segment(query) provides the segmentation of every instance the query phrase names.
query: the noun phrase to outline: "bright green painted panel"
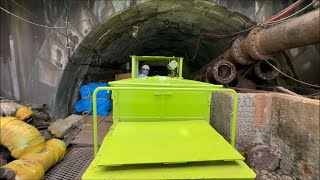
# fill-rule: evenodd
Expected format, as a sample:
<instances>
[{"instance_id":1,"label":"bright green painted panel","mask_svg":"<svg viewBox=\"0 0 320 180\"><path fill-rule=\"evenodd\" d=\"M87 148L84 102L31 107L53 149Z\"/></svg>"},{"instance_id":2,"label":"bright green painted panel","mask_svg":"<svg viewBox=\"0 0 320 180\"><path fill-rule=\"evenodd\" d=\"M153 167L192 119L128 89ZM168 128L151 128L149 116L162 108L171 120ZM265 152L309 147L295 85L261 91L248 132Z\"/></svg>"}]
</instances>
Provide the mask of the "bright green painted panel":
<instances>
[{"instance_id":1,"label":"bright green painted panel","mask_svg":"<svg viewBox=\"0 0 320 180\"><path fill-rule=\"evenodd\" d=\"M205 120L209 123L211 96L211 92L208 88L208 91L183 91L185 92L171 90L163 91L156 89L152 91L123 90L116 92L113 96L114 120L119 121L169 121L192 120ZM211 84L188 80L179 79L161 76L157 76L153 77L127 79L108 83L113 87L160 87L199 88L217 87Z\"/></svg>"},{"instance_id":2,"label":"bright green painted panel","mask_svg":"<svg viewBox=\"0 0 320 180\"><path fill-rule=\"evenodd\" d=\"M153 121L159 119L161 114L160 107L161 109L161 97L159 96L155 96L156 91L140 91L125 90L117 92L117 98L114 98L114 102L113 104L115 109L119 110L115 112L114 117L120 121Z\"/></svg>"},{"instance_id":3,"label":"bright green painted panel","mask_svg":"<svg viewBox=\"0 0 320 180\"><path fill-rule=\"evenodd\" d=\"M186 88L190 87L207 88L211 88L213 87L218 88L218 87L222 88L224 86L220 85L215 85L207 83L192 80L184 79L173 78L164 76L151 76L153 77L137 78L132 78L115 81L109 82L108 84L112 86L118 87L122 86L129 87L142 87L140 86L147 87L152 87L156 86L161 87L181 87Z\"/></svg>"},{"instance_id":4,"label":"bright green painted panel","mask_svg":"<svg viewBox=\"0 0 320 180\"><path fill-rule=\"evenodd\" d=\"M209 124L210 118L210 111L211 95L211 91L196 91L192 92L192 91L188 92L184 91L185 92L177 91L166 91L162 97L162 116L168 118L178 120L185 120L189 119L194 120L204 120L208 122Z\"/></svg>"},{"instance_id":5,"label":"bright green painted panel","mask_svg":"<svg viewBox=\"0 0 320 180\"><path fill-rule=\"evenodd\" d=\"M201 161L226 160L244 160L241 154L236 151L231 145L204 120L193 120L188 121L177 121L155 122L118 122L110 137L105 138L99 151L100 157L98 164L111 166L129 164L163 163L175 163Z\"/></svg>"},{"instance_id":6,"label":"bright green painted panel","mask_svg":"<svg viewBox=\"0 0 320 180\"><path fill-rule=\"evenodd\" d=\"M176 164L158 164L136 165L121 166L115 167L99 166L98 161L100 160L98 155L93 162L89 167L82 177L83 180L104 180L102 179L111 180L119 179L124 180L145 180L176 179L174 180L183 179L203 179L226 180L251 180L255 179L255 174L244 162L240 161L225 161L203 162L199 162Z\"/></svg>"}]
</instances>

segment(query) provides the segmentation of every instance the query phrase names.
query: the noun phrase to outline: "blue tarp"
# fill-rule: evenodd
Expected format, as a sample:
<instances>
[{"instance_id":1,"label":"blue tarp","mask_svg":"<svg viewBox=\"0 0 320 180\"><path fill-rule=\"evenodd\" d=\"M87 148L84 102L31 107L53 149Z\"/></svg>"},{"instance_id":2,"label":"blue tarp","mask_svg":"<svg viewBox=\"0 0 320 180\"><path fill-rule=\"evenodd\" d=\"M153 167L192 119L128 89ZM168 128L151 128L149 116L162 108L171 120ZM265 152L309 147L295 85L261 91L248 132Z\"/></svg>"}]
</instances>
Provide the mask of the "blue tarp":
<instances>
[{"instance_id":1,"label":"blue tarp","mask_svg":"<svg viewBox=\"0 0 320 180\"><path fill-rule=\"evenodd\" d=\"M87 112L91 115L93 113L92 96L94 90L98 87L105 87L110 86L106 83L91 83L86 85L85 85L80 88L80 95L82 99L75 104L74 109L78 112ZM111 91L99 91L97 94L97 114L103 116L107 116L112 108L111 93Z\"/></svg>"}]
</instances>

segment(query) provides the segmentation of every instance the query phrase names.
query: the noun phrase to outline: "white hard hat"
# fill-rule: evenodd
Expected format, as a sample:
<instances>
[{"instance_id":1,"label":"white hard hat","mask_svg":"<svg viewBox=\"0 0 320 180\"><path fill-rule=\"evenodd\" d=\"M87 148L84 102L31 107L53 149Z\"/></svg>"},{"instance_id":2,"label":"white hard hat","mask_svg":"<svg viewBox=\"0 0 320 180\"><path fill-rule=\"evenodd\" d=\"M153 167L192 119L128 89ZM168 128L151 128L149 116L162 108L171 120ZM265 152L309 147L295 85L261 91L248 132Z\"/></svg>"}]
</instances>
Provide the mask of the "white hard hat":
<instances>
[{"instance_id":1,"label":"white hard hat","mask_svg":"<svg viewBox=\"0 0 320 180\"><path fill-rule=\"evenodd\" d=\"M151 68L147 65L143 65L142 68L143 69L145 69L149 71L150 69Z\"/></svg>"}]
</instances>

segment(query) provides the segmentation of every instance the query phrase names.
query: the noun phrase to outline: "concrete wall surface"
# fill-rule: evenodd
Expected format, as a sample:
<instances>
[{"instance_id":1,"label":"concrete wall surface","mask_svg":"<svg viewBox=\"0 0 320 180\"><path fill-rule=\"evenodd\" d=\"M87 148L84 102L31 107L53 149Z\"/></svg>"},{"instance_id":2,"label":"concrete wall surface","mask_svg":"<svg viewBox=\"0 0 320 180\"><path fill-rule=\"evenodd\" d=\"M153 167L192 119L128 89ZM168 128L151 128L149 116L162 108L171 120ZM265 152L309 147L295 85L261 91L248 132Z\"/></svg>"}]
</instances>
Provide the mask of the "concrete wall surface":
<instances>
[{"instance_id":1,"label":"concrete wall surface","mask_svg":"<svg viewBox=\"0 0 320 180\"><path fill-rule=\"evenodd\" d=\"M280 162L279 167L281 171L297 179L316 179L320 176L319 167L319 106L320 108L319 100L315 100L302 97L288 95L275 93L239 93L239 99L237 117L236 145L238 150L243 151L248 147L254 144L268 144L276 150L280 157ZM232 104L233 98L230 94L218 93L214 93L212 99L211 122L212 126L228 140L230 139L230 126L232 111Z\"/></svg>"}]
</instances>

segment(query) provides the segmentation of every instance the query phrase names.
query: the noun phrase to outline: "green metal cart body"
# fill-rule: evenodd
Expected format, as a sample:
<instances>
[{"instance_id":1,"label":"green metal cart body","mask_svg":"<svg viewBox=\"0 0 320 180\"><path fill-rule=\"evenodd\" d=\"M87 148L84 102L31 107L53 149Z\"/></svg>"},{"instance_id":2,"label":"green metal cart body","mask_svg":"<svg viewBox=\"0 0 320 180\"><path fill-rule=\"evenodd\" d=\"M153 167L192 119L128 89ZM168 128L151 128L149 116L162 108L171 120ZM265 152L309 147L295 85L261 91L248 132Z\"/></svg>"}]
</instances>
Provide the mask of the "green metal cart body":
<instances>
[{"instance_id":1,"label":"green metal cart body","mask_svg":"<svg viewBox=\"0 0 320 180\"><path fill-rule=\"evenodd\" d=\"M255 179L255 174L243 161L243 156L234 149L236 120L237 93L233 90L221 87L223 86L182 79L182 58L167 57L132 56L132 78L108 83L112 87L101 87L96 89L93 96L94 142L95 158L81 179ZM231 92L234 96L234 105L231 132L231 143L227 142L222 136L211 127L209 122L211 97L212 92ZM113 119L114 123L99 149L97 144L96 103L96 93L101 90L112 90L113 108ZM147 61L152 60L175 60L179 63L178 70L179 77L174 78L162 76L136 78L138 70L139 60Z\"/></svg>"}]
</instances>

